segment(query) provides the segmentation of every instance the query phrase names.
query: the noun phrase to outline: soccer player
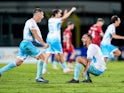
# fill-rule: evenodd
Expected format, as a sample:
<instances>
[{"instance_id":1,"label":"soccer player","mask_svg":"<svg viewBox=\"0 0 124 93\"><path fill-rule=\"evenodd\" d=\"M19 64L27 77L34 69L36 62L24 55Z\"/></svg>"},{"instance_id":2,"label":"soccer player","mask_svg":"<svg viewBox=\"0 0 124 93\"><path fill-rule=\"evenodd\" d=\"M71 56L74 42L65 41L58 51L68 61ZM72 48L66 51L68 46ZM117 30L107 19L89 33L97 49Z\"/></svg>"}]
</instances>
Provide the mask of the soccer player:
<instances>
[{"instance_id":1,"label":"soccer player","mask_svg":"<svg viewBox=\"0 0 124 93\"><path fill-rule=\"evenodd\" d=\"M63 35L63 50L65 58L65 60L67 60L67 56L70 54L68 66L70 68L74 67L72 65L72 63L74 60L75 54L74 47L72 43L72 32L71 32L74 28L74 22L73 24L70 20L67 24L67 28L64 30Z\"/></svg>"},{"instance_id":2,"label":"soccer player","mask_svg":"<svg viewBox=\"0 0 124 93\"><path fill-rule=\"evenodd\" d=\"M45 47L43 48L48 48L49 46L49 44L45 43L43 39L42 40L42 36L39 28L37 24L38 22L42 22L40 21L44 18L44 14L43 11L39 8L35 8L37 9L34 9L33 13L33 17L30 19L26 21L23 32L23 39L20 44L19 49L20 49L18 53L17 59L16 60L11 62L5 66L1 68L0 69L0 77L4 72L16 67L21 65L25 59L29 56L35 57L38 61L37 65L37 69L36 82L42 82L46 83L49 81L42 78L42 69L44 58L45 60L44 56L36 46L34 46L32 42L35 41L38 43L40 43Z\"/></svg>"},{"instance_id":3,"label":"soccer player","mask_svg":"<svg viewBox=\"0 0 124 93\"><path fill-rule=\"evenodd\" d=\"M67 82L70 83L79 83L79 77L82 66L82 65L84 66L84 70L82 74L83 78L85 76L86 79L81 82L91 83L92 81L90 77L90 74L92 74L96 76L98 76L102 74L104 73L102 72L104 72L106 68L106 64L104 60L104 58L101 51L100 47L95 44L92 43L92 37L90 35L86 34L85 33L82 37L82 39L81 39L83 43L83 45L87 47L88 48L87 51L87 58L81 57L83 56L78 56L76 59L76 65L74 71L74 78L71 80Z\"/></svg>"},{"instance_id":4,"label":"soccer player","mask_svg":"<svg viewBox=\"0 0 124 93\"><path fill-rule=\"evenodd\" d=\"M61 40L61 26L65 19L67 19L76 9L75 7L71 7L73 8L69 11L65 10L63 16L62 15L62 10L58 9L54 9L52 12L52 16L48 21L48 25L49 31L47 36L47 40L46 38L48 45L49 43L50 47L46 49L45 63L43 65L43 73L46 73L47 72L46 68L47 66L48 60L51 54L57 54L58 58L58 61L62 63L61 64L63 68L63 72L67 73L66 72L70 70L68 69L67 68L65 60L64 62L64 57L62 49Z\"/></svg>"},{"instance_id":5,"label":"soccer player","mask_svg":"<svg viewBox=\"0 0 124 93\"><path fill-rule=\"evenodd\" d=\"M103 35L102 27L104 24L104 20L102 18L98 18L96 24L92 25L89 30L88 33L88 34L92 36L92 41L93 43L98 45L100 47L101 38Z\"/></svg>"},{"instance_id":6,"label":"soccer player","mask_svg":"<svg viewBox=\"0 0 124 93\"><path fill-rule=\"evenodd\" d=\"M118 27L119 26L121 22L120 18L116 15L112 16L111 19L112 24L110 24L106 30L106 31L101 42L101 47L105 60L109 59L107 58L112 58L120 56L121 52L118 48L111 44L111 42L112 38L117 39L123 39L124 41L124 36L117 35L116 32L116 27Z\"/></svg>"}]
</instances>

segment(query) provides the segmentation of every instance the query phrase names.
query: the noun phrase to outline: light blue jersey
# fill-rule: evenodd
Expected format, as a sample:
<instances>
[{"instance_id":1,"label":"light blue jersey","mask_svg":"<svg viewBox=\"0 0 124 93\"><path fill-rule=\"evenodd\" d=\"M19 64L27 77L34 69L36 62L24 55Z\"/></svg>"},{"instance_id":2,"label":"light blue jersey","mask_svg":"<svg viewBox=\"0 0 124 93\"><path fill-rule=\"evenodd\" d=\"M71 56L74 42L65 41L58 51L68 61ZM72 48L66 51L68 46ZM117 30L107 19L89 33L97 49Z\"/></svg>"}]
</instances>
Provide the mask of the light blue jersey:
<instances>
[{"instance_id":1,"label":"light blue jersey","mask_svg":"<svg viewBox=\"0 0 124 93\"><path fill-rule=\"evenodd\" d=\"M49 30L46 41L48 41L46 42L50 44L50 47L46 49L46 52L49 53L62 53L61 37L61 23L62 21L61 20L63 19L59 18L50 18L48 21L48 28Z\"/></svg>"},{"instance_id":2,"label":"light blue jersey","mask_svg":"<svg viewBox=\"0 0 124 93\"><path fill-rule=\"evenodd\" d=\"M101 46L102 52L104 57L113 58L114 57L113 52L118 49L118 48L111 44L112 37L113 36L111 35L116 33L114 24L110 24L107 29L105 33L101 42Z\"/></svg>"},{"instance_id":3,"label":"light blue jersey","mask_svg":"<svg viewBox=\"0 0 124 93\"><path fill-rule=\"evenodd\" d=\"M35 21L31 18L32 19L27 20L24 27L23 34L23 40L20 44L19 48L21 49L19 49L18 58L19 58L23 60L27 58L27 56L31 56L36 57L39 55L40 55L40 50L35 47L32 43L34 40L39 43L37 40L35 40L31 32L31 30L36 30L39 36L42 38L40 30Z\"/></svg>"}]
</instances>

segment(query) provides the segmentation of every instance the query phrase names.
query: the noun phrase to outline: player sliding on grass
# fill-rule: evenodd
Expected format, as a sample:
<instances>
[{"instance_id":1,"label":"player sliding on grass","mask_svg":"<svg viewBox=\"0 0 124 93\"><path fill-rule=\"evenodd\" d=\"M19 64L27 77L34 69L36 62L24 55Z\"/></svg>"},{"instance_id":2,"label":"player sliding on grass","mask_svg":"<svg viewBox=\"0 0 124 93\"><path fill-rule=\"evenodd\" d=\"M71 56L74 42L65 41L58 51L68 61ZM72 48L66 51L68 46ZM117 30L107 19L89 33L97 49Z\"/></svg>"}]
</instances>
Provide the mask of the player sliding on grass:
<instances>
[{"instance_id":1,"label":"player sliding on grass","mask_svg":"<svg viewBox=\"0 0 124 93\"><path fill-rule=\"evenodd\" d=\"M116 32L116 27L118 27L119 26L121 22L120 18L116 15L115 15L111 17L111 22L113 23L109 25L105 33L101 42L101 47L104 58L106 60L109 58L119 57L121 53L121 52L118 48L111 44L111 42L112 38L117 39L123 39L124 41L124 36L117 35Z\"/></svg>"},{"instance_id":2,"label":"player sliding on grass","mask_svg":"<svg viewBox=\"0 0 124 93\"><path fill-rule=\"evenodd\" d=\"M42 78L42 68L44 59L45 59L42 53L34 46L32 42L35 41L38 43L42 44L44 47L45 48L49 47L49 45L44 42L42 38L40 30L37 24L38 22L42 22L40 21L44 18L44 14L43 12L40 8L36 8L33 12L33 18L30 19L26 21L25 26L23 32L23 38L22 42L21 42L19 47L20 49L18 53L18 56L16 60L11 62L7 65L1 68L0 69L0 76L6 71L7 71L15 67L20 66L27 57L28 56L36 57L38 61L37 65L37 69L36 82L42 82L46 83L49 81Z\"/></svg>"},{"instance_id":3,"label":"player sliding on grass","mask_svg":"<svg viewBox=\"0 0 124 93\"><path fill-rule=\"evenodd\" d=\"M92 44L92 37L90 35L86 34L85 33L82 37L82 39L81 39L83 43L83 45L87 47L88 48L87 53L87 58L81 57L83 56L78 56L76 59L76 65L74 71L74 78L71 80L67 82L70 83L79 83L79 77L82 66L82 65L84 66L84 70L82 74L83 78L85 76L86 79L81 82L85 82L88 83L92 82L91 77L90 79L90 74L92 74L96 76L98 76L102 74L105 70L106 68L106 64L104 60L104 58L101 51L100 46L99 48L96 44Z\"/></svg>"}]
</instances>

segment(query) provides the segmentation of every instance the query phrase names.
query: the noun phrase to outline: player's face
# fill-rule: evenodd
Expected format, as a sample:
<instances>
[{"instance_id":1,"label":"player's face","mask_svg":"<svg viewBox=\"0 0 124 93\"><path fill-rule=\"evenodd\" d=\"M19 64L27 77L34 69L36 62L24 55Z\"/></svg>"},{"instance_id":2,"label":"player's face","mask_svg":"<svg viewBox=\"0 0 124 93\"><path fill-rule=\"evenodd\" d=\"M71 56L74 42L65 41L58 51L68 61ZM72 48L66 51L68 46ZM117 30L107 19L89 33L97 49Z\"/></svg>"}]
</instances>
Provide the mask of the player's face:
<instances>
[{"instance_id":1,"label":"player's face","mask_svg":"<svg viewBox=\"0 0 124 93\"><path fill-rule=\"evenodd\" d=\"M87 35L83 35L81 39L81 41L82 41L84 46L86 46L87 39Z\"/></svg>"},{"instance_id":2,"label":"player's face","mask_svg":"<svg viewBox=\"0 0 124 93\"><path fill-rule=\"evenodd\" d=\"M101 28L104 24L104 22L100 22Z\"/></svg>"},{"instance_id":3,"label":"player's face","mask_svg":"<svg viewBox=\"0 0 124 93\"><path fill-rule=\"evenodd\" d=\"M44 13L43 12L39 12L37 13L38 21L38 22L42 22L41 21L44 17Z\"/></svg>"},{"instance_id":4,"label":"player's face","mask_svg":"<svg viewBox=\"0 0 124 93\"><path fill-rule=\"evenodd\" d=\"M74 24L71 24L71 30L75 29L74 28Z\"/></svg>"},{"instance_id":5,"label":"player's face","mask_svg":"<svg viewBox=\"0 0 124 93\"><path fill-rule=\"evenodd\" d=\"M117 28L119 26L121 22L120 18L118 18L118 21L117 19L116 23Z\"/></svg>"},{"instance_id":6,"label":"player's face","mask_svg":"<svg viewBox=\"0 0 124 93\"><path fill-rule=\"evenodd\" d=\"M60 10L57 14L57 16L58 18L62 16L62 10Z\"/></svg>"}]
</instances>

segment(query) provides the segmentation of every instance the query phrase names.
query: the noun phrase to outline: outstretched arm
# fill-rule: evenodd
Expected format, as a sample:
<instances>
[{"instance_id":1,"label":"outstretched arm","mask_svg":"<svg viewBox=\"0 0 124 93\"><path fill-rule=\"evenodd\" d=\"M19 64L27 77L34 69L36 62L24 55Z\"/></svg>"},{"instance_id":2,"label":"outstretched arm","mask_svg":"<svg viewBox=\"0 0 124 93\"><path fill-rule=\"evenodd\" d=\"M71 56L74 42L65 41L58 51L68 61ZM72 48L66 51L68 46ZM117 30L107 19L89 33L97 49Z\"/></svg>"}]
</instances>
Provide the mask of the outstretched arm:
<instances>
[{"instance_id":1,"label":"outstretched arm","mask_svg":"<svg viewBox=\"0 0 124 93\"><path fill-rule=\"evenodd\" d=\"M124 36L121 36L116 34L112 34L112 37L116 39L123 39L124 41Z\"/></svg>"},{"instance_id":2,"label":"outstretched arm","mask_svg":"<svg viewBox=\"0 0 124 93\"><path fill-rule=\"evenodd\" d=\"M70 11L65 10L64 13L64 15L62 17L62 22L70 16L76 9L76 7L72 7Z\"/></svg>"}]
</instances>

